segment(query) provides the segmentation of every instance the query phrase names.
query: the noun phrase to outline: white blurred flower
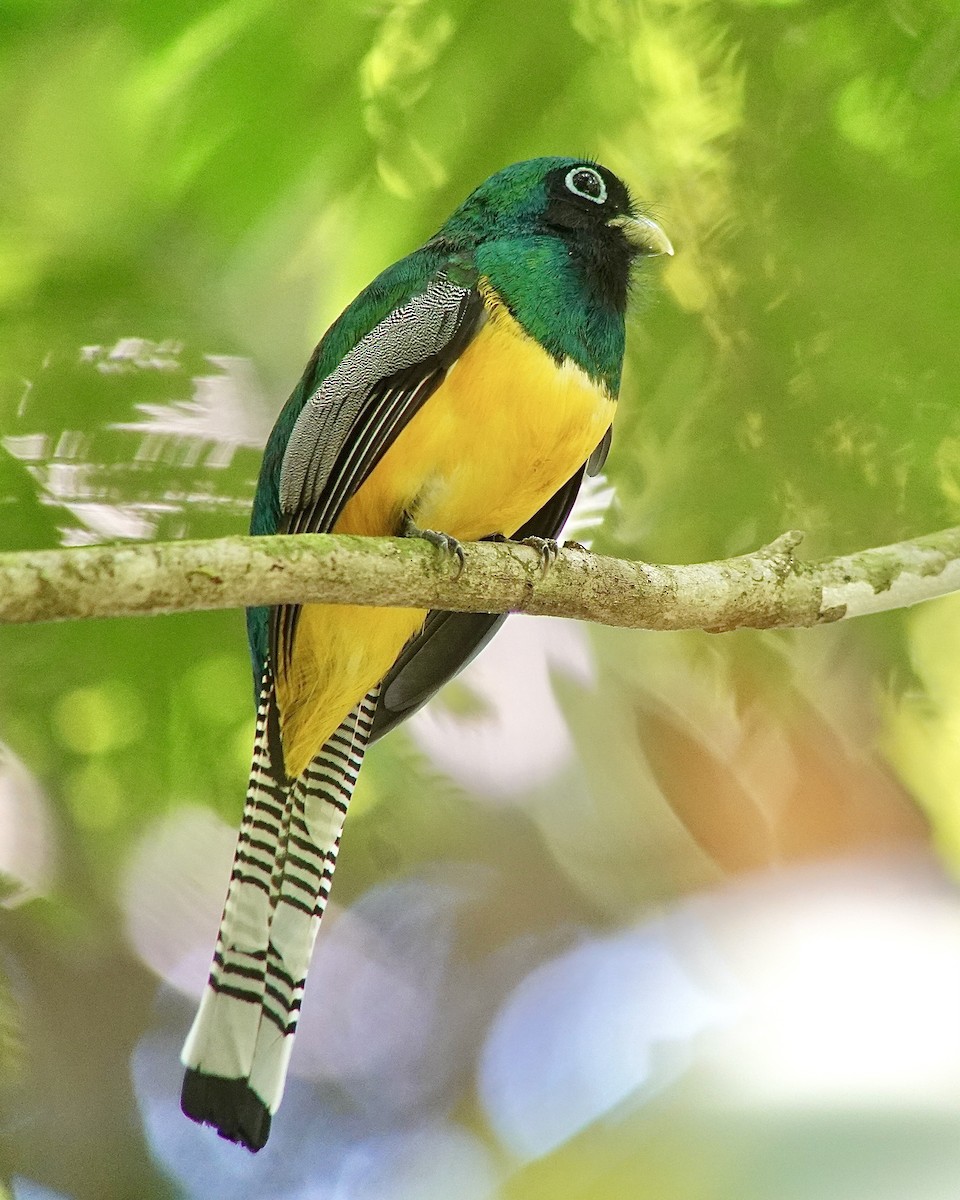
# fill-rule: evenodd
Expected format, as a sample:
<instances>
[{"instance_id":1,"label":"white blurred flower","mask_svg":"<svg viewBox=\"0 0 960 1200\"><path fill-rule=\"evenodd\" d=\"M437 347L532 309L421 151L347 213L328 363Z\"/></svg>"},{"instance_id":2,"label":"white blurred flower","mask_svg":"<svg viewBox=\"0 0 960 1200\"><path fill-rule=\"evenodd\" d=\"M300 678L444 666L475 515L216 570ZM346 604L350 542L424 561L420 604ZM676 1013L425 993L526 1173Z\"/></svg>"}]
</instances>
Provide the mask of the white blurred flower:
<instances>
[{"instance_id":1,"label":"white blurred flower","mask_svg":"<svg viewBox=\"0 0 960 1200\"><path fill-rule=\"evenodd\" d=\"M7 747L0 742L0 875L6 887L0 893L0 900L6 907L13 907L47 891L53 879L57 855L54 827L46 797L39 785L18 757Z\"/></svg>"},{"instance_id":2,"label":"white blurred flower","mask_svg":"<svg viewBox=\"0 0 960 1200\"><path fill-rule=\"evenodd\" d=\"M199 998L207 979L238 833L206 808L183 805L148 827L128 858L121 877L120 896L128 937L138 955L157 975L188 996Z\"/></svg>"},{"instance_id":3,"label":"white blurred flower","mask_svg":"<svg viewBox=\"0 0 960 1200\"><path fill-rule=\"evenodd\" d=\"M573 622L514 616L506 622L493 640L452 685L468 689L477 702L478 715L460 716L446 708L442 697L416 714L409 722L412 736L436 766L473 793L503 799L515 797L559 774L573 757L573 745L564 716L555 696L552 675L559 672L587 689L595 682L594 663L586 633Z\"/></svg>"},{"instance_id":4,"label":"white blurred flower","mask_svg":"<svg viewBox=\"0 0 960 1200\"><path fill-rule=\"evenodd\" d=\"M493 1024L480 1062L479 1091L488 1119L502 1141L522 1162L547 1154L631 1096L647 1098L671 1083L689 1064L692 1040L730 1019L732 1001L719 987L713 993L693 974L668 926L654 925L586 943L533 971L512 994Z\"/></svg>"},{"instance_id":5,"label":"white blurred flower","mask_svg":"<svg viewBox=\"0 0 960 1200\"><path fill-rule=\"evenodd\" d=\"M716 905L705 899L696 904L751 1000L742 1020L705 1044L702 1064L717 1094L734 1106L854 1110L939 1110L960 1116L960 895L927 865L892 862L845 864L795 870L788 875L765 877L729 891Z\"/></svg>"},{"instance_id":6,"label":"white blurred flower","mask_svg":"<svg viewBox=\"0 0 960 1200\"><path fill-rule=\"evenodd\" d=\"M367 1138L353 1146L344 1161L339 1179L331 1200L484 1200L494 1197L498 1191L497 1169L490 1151L473 1135L453 1124L444 1123L421 1128Z\"/></svg>"},{"instance_id":7,"label":"white blurred flower","mask_svg":"<svg viewBox=\"0 0 960 1200\"><path fill-rule=\"evenodd\" d=\"M756 1120L793 1128L801 1112L815 1123L832 1119L847 1139L874 1119L902 1122L901 1150L914 1153L915 1121L930 1120L930 1163L960 1161L960 899L956 890L928 863L893 859L877 862L849 861L758 876L683 902L665 919L580 946L531 972L510 996L492 1025L480 1062L479 1093L489 1121L503 1144L523 1162L550 1152L596 1122L621 1120L626 1102L636 1110L657 1093L669 1091L686 1121L721 1118L753 1145ZM849 1196L867 1195L854 1172ZM737 1195L764 1195L762 1187Z\"/></svg>"}]
</instances>

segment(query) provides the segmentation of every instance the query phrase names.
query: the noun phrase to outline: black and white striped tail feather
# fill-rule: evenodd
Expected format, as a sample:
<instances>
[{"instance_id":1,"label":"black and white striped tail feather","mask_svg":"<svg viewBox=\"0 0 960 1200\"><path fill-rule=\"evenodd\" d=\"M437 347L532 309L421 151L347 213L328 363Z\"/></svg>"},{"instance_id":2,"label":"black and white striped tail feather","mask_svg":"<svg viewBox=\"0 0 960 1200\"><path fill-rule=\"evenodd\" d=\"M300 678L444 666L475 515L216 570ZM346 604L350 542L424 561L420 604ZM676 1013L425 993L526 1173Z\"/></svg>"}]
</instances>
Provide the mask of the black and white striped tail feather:
<instances>
[{"instance_id":1,"label":"black and white striped tail feather","mask_svg":"<svg viewBox=\"0 0 960 1200\"><path fill-rule=\"evenodd\" d=\"M281 1098L315 937L329 894L342 826L370 732L377 693L375 689L352 711L296 781L286 780L274 765L282 761L273 684L268 672L264 677L258 710L250 784L212 970L182 1056L186 1069L181 1101L185 1113L197 1121L214 1125L222 1135L257 1151L268 1139L271 1117Z\"/></svg>"}]
</instances>

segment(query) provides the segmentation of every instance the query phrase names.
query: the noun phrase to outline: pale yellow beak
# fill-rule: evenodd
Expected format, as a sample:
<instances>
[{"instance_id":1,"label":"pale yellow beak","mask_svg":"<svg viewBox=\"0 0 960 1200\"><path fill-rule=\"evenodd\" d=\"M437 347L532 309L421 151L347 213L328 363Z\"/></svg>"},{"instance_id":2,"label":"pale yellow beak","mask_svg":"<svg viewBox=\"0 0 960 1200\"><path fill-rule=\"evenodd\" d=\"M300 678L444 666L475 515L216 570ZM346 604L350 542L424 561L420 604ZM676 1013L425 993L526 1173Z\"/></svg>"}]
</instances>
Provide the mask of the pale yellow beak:
<instances>
[{"instance_id":1,"label":"pale yellow beak","mask_svg":"<svg viewBox=\"0 0 960 1200\"><path fill-rule=\"evenodd\" d=\"M665 254L672 256L674 251L671 241L658 223L647 216L632 216L624 214L611 219L608 224L622 229L627 239L640 253L652 256Z\"/></svg>"}]
</instances>

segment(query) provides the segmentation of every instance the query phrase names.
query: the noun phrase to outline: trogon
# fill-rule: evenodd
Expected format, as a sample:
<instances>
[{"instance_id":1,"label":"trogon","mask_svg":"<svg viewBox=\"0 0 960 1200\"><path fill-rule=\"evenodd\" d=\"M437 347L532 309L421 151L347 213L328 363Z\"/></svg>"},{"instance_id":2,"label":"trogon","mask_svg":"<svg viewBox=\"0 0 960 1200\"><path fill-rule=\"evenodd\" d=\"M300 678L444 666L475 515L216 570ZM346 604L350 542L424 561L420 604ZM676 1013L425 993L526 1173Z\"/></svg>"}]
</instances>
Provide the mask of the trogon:
<instances>
[{"instance_id":1,"label":"trogon","mask_svg":"<svg viewBox=\"0 0 960 1200\"><path fill-rule=\"evenodd\" d=\"M323 337L279 417L266 446L253 507L252 534L323 532L424 537L453 554L461 541L489 538L556 539L571 509L585 472L598 470L608 449L620 382L631 268L638 260L673 251L663 229L635 206L619 177L593 161L551 156L512 164L480 184L428 242L384 271L353 301ZM257 702L254 750L248 791L211 973L184 1049L183 1111L254 1151L264 1146L283 1088L317 929L328 898L343 822L366 747L427 700L478 651L504 617L339 605L293 604L247 611Z\"/></svg>"}]
</instances>

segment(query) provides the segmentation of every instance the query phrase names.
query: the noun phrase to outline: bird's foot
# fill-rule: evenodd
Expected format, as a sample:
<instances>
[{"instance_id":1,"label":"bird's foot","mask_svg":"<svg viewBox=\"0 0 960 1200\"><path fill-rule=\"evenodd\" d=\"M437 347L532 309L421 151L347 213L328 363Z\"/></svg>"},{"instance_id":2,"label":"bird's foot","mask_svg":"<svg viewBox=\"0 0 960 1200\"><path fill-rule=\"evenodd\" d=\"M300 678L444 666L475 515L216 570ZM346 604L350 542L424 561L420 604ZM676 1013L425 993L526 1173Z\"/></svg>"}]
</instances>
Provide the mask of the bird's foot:
<instances>
[{"instance_id":1,"label":"bird's foot","mask_svg":"<svg viewBox=\"0 0 960 1200\"><path fill-rule=\"evenodd\" d=\"M419 528L409 516L404 518L401 531L401 536L422 539L439 549L445 557L454 556L457 561L456 576L458 579L464 568L465 556L461 543L453 536L445 533L432 530Z\"/></svg>"},{"instance_id":2,"label":"bird's foot","mask_svg":"<svg viewBox=\"0 0 960 1200\"><path fill-rule=\"evenodd\" d=\"M537 551L540 559L540 567L543 573L547 573L557 559L560 549L560 545L556 539L530 536L520 540L520 544L528 546Z\"/></svg>"}]
</instances>

